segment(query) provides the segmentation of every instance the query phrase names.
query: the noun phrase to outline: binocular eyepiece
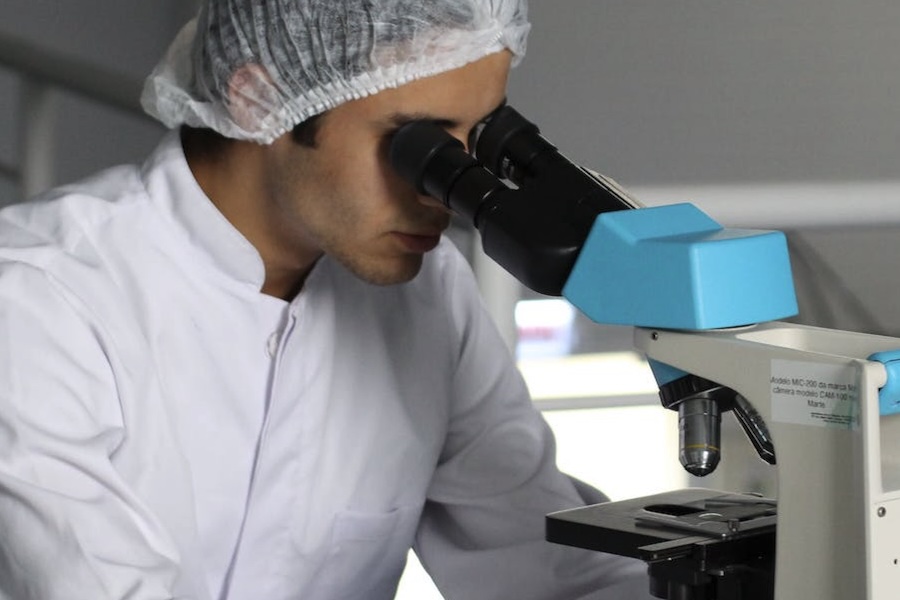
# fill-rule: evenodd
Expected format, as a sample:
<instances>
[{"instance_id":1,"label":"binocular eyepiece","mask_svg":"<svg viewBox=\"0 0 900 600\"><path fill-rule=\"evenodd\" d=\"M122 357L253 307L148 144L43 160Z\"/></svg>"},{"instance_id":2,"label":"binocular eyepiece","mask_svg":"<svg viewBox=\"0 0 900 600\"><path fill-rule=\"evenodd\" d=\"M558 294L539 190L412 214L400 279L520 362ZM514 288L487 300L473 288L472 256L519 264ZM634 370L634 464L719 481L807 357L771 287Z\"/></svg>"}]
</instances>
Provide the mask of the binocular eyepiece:
<instances>
[{"instance_id":1,"label":"binocular eyepiece","mask_svg":"<svg viewBox=\"0 0 900 600\"><path fill-rule=\"evenodd\" d=\"M637 204L611 181L589 172L565 158L541 134L539 128L506 104L474 128L469 140L469 149L434 122L424 120L407 123L395 133L389 149L389 159L395 170L421 193L431 196L473 224L480 232L485 252L526 286L543 294L558 296L597 215L602 212L634 208Z\"/></svg>"}]
</instances>

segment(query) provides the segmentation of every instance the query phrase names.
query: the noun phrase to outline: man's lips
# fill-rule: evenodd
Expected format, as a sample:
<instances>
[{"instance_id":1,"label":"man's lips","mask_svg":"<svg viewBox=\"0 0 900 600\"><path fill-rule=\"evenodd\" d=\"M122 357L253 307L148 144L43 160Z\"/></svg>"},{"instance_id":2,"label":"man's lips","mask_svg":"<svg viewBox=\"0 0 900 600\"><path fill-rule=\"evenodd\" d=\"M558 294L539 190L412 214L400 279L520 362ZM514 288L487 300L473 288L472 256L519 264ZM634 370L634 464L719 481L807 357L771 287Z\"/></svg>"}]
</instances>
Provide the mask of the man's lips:
<instances>
[{"instance_id":1,"label":"man's lips","mask_svg":"<svg viewBox=\"0 0 900 600\"><path fill-rule=\"evenodd\" d=\"M415 234L396 232L393 234L399 240L406 250L415 253L425 253L435 248L439 243L441 234Z\"/></svg>"}]
</instances>

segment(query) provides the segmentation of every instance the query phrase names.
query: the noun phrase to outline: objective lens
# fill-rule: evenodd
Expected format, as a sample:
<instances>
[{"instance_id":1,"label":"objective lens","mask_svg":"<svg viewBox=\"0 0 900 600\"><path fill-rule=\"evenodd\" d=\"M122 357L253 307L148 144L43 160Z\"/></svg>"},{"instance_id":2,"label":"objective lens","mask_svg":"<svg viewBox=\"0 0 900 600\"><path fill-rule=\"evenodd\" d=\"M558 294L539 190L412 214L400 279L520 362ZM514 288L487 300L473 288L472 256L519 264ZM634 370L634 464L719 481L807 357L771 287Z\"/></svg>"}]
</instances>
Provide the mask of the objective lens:
<instances>
[{"instance_id":1,"label":"objective lens","mask_svg":"<svg viewBox=\"0 0 900 600\"><path fill-rule=\"evenodd\" d=\"M688 399L680 403L678 409L679 415L680 461L683 467L691 474L700 477L707 475L714 471L720 460L720 438L721 416L718 405L715 401L708 398L699 397Z\"/></svg>"}]
</instances>

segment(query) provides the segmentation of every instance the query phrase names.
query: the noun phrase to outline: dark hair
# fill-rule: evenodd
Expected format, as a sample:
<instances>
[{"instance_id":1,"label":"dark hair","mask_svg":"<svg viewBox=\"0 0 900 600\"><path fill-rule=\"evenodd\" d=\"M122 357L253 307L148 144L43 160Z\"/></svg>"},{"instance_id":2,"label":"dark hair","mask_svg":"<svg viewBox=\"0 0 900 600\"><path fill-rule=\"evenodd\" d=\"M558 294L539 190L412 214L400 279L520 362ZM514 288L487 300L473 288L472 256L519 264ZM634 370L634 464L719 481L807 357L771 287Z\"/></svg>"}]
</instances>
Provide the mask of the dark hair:
<instances>
[{"instance_id":1,"label":"dark hair","mask_svg":"<svg viewBox=\"0 0 900 600\"><path fill-rule=\"evenodd\" d=\"M320 119L325 113L319 113L303 121L295 126L291 131L291 136L294 142L302 146L313 148L317 147L317 135L320 123Z\"/></svg>"}]
</instances>

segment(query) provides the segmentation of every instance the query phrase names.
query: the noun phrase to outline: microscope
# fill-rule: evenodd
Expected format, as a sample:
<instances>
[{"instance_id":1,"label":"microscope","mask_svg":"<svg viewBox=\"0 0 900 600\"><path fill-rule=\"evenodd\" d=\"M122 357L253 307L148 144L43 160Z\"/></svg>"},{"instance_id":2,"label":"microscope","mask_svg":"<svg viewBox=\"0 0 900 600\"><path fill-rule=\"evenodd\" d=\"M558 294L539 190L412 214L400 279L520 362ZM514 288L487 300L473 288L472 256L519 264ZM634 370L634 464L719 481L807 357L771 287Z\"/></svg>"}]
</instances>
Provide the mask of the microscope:
<instances>
[{"instance_id":1,"label":"microscope","mask_svg":"<svg viewBox=\"0 0 900 600\"><path fill-rule=\"evenodd\" d=\"M645 354L660 387L661 403L679 414L679 460L687 471L699 477L711 473L719 463L721 418L732 412L761 459L777 468L778 500L745 493L696 488L566 510L546 516L546 538L551 542L641 559L647 563L652 596L672 600L894 600L900 593L900 339L805 326L779 321L797 314L797 306L785 237L781 232L726 229L689 203L646 208L610 179L570 162L522 115L506 104L473 129L468 149L432 121L411 122L396 132L390 147L390 162L403 178L471 222L479 232L485 253L536 293L564 297L596 323L633 326L635 346Z\"/></svg>"}]
</instances>

